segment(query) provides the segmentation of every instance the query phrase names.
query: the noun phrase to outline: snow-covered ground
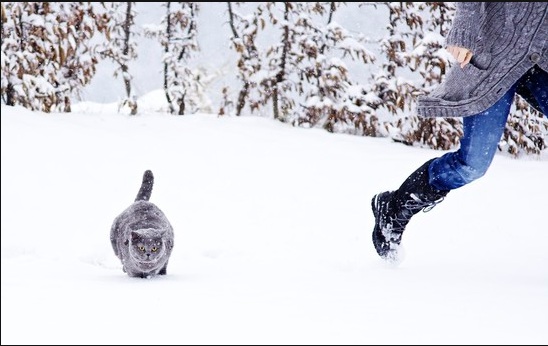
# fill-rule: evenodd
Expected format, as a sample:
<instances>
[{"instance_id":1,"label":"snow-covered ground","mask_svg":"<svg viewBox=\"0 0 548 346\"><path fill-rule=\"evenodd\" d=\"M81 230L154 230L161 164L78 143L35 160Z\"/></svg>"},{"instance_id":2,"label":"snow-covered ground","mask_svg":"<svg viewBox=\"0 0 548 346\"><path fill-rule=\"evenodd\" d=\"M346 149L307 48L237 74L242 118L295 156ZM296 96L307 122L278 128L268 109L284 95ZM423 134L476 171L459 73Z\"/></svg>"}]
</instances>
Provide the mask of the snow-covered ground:
<instances>
[{"instance_id":1,"label":"snow-covered ground","mask_svg":"<svg viewBox=\"0 0 548 346\"><path fill-rule=\"evenodd\" d=\"M539 344L548 344L548 229L545 216L548 191L548 156L514 159L499 153L485 177L449 194L445 201L428 213L419 213L409 225L403 239L407 257L397 268L381 262L370 241L373 222L369 199L377 192L395 188L419 165L442 152L405 146L386 139L330 134L322 130L297 128L260 117L220 117L208 114L176 116L153 112L155 99L152 95L140 104L143 114L133 117L117 113L115 105L76 104L72 114L45 114L1 105L1 344ZM143 279L131 278L124 274L108 240L113 219L133 201L146 168L154 171L155 184L151 199L168 217L175 229L175 245L166 276Z\"/></svg>"}]
</instances>

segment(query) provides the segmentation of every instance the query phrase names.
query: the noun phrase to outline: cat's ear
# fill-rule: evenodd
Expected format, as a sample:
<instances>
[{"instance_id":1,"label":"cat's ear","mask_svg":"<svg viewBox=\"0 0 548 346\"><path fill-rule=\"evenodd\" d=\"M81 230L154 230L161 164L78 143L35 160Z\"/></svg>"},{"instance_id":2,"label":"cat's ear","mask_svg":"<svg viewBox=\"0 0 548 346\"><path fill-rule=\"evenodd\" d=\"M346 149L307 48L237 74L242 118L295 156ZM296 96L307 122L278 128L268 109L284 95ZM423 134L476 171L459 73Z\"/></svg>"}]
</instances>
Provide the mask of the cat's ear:
<instances>
[{"instance_id":1,"label":"cat's ear","mask_svg":"<svg viewBox=\"0 0 548 346\"><path fill-rule=\"evenodd\" d=\"M164 228L159 231L160 235L163 238L167 238L165 237L169 238L169 230Z\"/></svg>"},{"instance_id":2,"label":"cat's ear","mask_svg":"<svg viewBox=\"0 0 548 346\"><path fill-rule=\"evenodd\" d=\"M131 234L131 239L132 241L136 241L140 239L141 238L138 232L134 231L132 231Z\"/></svg>"}]
</instances>

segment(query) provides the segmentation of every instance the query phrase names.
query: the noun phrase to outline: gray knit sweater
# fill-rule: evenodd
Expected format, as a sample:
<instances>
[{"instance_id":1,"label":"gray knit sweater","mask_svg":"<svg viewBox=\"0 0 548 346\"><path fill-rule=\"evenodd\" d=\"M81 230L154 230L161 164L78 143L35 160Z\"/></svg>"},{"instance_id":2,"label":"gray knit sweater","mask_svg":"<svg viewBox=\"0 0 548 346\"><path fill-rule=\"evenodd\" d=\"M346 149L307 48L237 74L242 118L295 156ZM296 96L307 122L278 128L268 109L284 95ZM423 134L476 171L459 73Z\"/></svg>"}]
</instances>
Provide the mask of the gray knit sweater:
<instances>
[{"instance_id":1,"label":"gray knit sweater","mask_svg":"<svg viewBox=\"0 0 548 346\"><path fill-rule=\"evenodd\" d=\"M442 83L428 95L419 97L417 104L417 111L419 115L427 117L463 117L477 114L486 110L495 103L534 65L548 72L548 2L542 2L458 2L452 27L446 39L446 44L468 48L474 53L473 64L467 64L463 69L456 63L448 71Z\"/></svg>"}]
</instances>

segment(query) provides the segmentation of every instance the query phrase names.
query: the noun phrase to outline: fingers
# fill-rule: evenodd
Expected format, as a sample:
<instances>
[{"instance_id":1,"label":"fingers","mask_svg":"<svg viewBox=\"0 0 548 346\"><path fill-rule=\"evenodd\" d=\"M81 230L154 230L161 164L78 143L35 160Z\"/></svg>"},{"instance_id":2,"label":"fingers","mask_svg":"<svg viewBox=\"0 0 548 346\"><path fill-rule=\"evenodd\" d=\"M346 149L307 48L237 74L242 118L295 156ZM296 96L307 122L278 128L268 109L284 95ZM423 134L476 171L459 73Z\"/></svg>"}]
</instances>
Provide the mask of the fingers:
<instances>
[{"instance_id":1,"label":"fingers","mask_svg":"<svg viewBox=\"0 0 548 346\"><path fill-rule=\"evenodd\" d=\"M462 47L452 46L448 46L447 51L454 57L456 61L460 64L461 68L464 68L470 61L473 55L471 51L467 49Z\"/></svg>"},{"instance_id":2,"label":"fingers","mask_svg":"<svg viewBox=\"0 0 548 346\"><path fill-rule=\"evenodd\" d=\"M467 50L466 49L466 53L464 55L464 59L461 63L461 68L464 68L465 65L469 63L473 55L471 51Z\"/></svg>"}]
</instances>

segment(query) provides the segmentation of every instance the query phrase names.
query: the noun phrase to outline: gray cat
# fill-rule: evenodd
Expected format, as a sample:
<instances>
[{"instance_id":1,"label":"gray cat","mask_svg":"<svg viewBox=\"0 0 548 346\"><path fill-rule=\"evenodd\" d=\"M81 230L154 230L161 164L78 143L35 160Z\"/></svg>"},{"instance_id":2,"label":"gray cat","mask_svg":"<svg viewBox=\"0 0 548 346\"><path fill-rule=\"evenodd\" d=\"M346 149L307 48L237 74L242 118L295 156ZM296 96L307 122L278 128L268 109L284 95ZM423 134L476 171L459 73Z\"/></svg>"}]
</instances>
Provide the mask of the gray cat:
<instances>
[{"instance_id":1,"label":"gray cat","mask_svg":"<svg viewBox=\"0 0 548 346\"><path fill-rule=\"evenodd\" d=\"M154 204L148 201L151 195L154 179L152 172L148 169L143 176L143 181L134 203L115 218L111 230L110 239L116 256L120 258L125 272L131 277L147 278L156 275L166 275L168 262L172 251L174 236L172 227L164 213Z\"/></svg>"}]
</instances>

